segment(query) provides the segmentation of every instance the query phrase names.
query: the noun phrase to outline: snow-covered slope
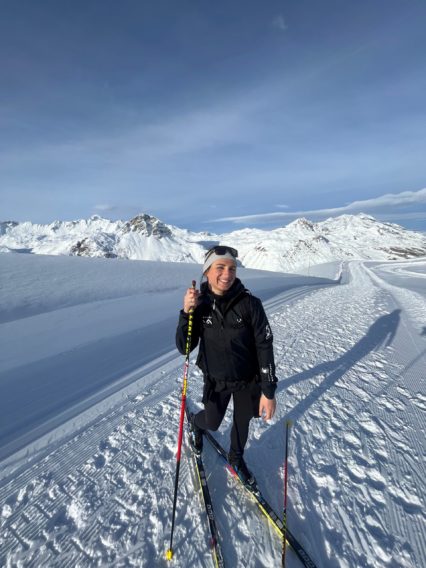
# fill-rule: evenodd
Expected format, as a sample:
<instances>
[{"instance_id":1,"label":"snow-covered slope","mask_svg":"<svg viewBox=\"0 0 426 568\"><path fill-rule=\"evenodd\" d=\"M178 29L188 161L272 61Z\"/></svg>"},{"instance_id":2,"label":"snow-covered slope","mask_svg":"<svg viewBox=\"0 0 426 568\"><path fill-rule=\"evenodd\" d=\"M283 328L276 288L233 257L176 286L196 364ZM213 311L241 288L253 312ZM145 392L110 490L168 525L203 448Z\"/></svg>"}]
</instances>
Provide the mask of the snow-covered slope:
<instances>
[{"instance_id":1,"label":"snow-covered slope","mask_svg":"<svg viewBox=\"0 0 426 568\"><path fill-rule=\"evenodd\" d=\"M3 255L0 285L0 310L5 316L0 327L0 566L165 567L164 553L169 543L183 359L173 347L174 331L182 296L197 267L186 264L22 255ZM340 284L310 277L240 270L241 279L255 293L263 297L273 332L278 377L277 414L269 424L253 419L245 456L269 502L281 514L285 422L291 419L288 513L288 526L320 568L418 568L426 566L425 466L426 388L424 379L426 330L425 262L344 263ZM214 452L206 445L204 455L226 566L265 568L281 565L281 540L229 476ZM172 568L213 567L204 513L186 442L181 467ZM189 366L188 404L200 406L202 378L194 364L195 352ZM230 408L216 437L228 448L232 414ZM286 567L295 568L302 566L289 549Z\"/></svg>"},{"instance_id":2,"label":"snow-covered slope","mask_svg":"<svg viewBox=\"0 0 426 568\"><path fill-rule=\"evenodd\" d=\"M239 249L241 264L246 267L273 271L294 272L304 267L343 259L385 260L426 256L426 235L410 231L394 224L382 223L367 215L345 215L315 224L305 219L299 219L282 228L273 230L245 229L224 234L195 233L166 224L148 214L142 214L128 221L111 221L95 216L89 219L70 222L55 222L49 225L35 225L28 222L22 223L5 222L0 225L0 252L18 251L38 254L87 256L92 257L123 258L137 260L154 260L166 262L190 262L201 263L206 249L219 242L229 244Z\"/></svg>"},{"instance_id":3,"label":"snow-covered slope","mask_svg":"<svg viewBox=\"0 0 426 568\"><path fill-rule=\"evenodd\" d=\"M53 255L69 255L113 258L117 257L138 260L158 260L166 262L202 262L204 248L198 242L193 243L185 231L166 225L156 218L146 214L141 214L127 222L121 221L111 221L94 215L91 219L66 222L56 221L49 225L40 225L27 222L18 224L9 222L1 223L0 240L0 252L14 251Z\"/></svg>"},{"instance_id":4,"label":"snow-covered slope","mask_svg":"<svg viewBox=\"0 0 426 568\"><path fill-rule=\"evenodd\" d=\"M383 223L369 216L361 214L359 215L345 215L317 223L301 218L282 228L269 231L246 229L223 236L223 241L229 244L236 243L244 266L262 269L289 272L296 271L302 267L338 260L360 259L365 260L391 260L399 258L412 258L426 255L426 238L423 234L409 231L395 224Z\"/></svg>"}]
</instances>

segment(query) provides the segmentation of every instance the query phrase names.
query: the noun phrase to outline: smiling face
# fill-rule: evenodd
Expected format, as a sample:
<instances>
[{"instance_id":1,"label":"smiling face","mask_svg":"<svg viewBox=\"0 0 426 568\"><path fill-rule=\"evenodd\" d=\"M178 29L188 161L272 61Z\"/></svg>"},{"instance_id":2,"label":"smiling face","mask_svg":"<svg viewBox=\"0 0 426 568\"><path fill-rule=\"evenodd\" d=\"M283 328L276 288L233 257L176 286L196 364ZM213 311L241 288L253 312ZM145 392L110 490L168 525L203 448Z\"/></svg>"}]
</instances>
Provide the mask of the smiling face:
<instances>
[{"instance_id":1,"label":"smiling face","mask_svg":"<svg viewBox=\"0 0 426 568\"><path fill-rule=\"evenodd\" d=\"M209 287L214 294L221 295L225 294L230 289L236 278L236 265L234 261L227 258L217 260L213 263L205 274L208 281Z\"/></svg>"}]
</instances>

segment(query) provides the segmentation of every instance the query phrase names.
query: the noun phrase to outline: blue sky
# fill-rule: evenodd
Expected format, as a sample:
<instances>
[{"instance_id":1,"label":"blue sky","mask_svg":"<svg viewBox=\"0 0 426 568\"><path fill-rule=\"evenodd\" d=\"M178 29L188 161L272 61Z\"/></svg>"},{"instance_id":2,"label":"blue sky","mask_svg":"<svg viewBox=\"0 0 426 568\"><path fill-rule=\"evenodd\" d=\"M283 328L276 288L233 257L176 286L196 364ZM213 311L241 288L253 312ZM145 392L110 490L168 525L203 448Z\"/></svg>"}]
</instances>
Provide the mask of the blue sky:
<instances>
[{"instance_id":1,"label":"blue sky","mask_svg":"<svg viewBox=\"0 0 426 568\"><path fill-rule=\"evenodd\" d=\"M304 214L316 221L341 212L363 212L419 230L426 230L426 33L426 3L422 0L372 0L210 1L77 0L0 2L0 219L41 222L88 217L92 214L127 219L141 211L156 215L163 221L196 230L226 231L245 226L279 227Z\"/></svg>"}]
</instances>

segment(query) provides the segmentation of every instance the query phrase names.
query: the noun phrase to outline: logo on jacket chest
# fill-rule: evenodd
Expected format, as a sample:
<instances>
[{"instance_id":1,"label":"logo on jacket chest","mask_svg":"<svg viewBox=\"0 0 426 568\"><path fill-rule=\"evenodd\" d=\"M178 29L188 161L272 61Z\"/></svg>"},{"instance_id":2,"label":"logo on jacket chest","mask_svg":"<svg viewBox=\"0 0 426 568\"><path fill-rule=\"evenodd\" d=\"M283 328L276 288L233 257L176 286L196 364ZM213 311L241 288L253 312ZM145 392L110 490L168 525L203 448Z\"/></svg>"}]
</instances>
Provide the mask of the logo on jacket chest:
<instances>
[{"instance_id":1,"label":"logo on jacket chest","mask_svg":"<svg viewBox=\"0 0 426 568\"><path fill-rule=\"evenodd\" d=\"M208 315L210 316L203 316L202 321L203 319L203 327L213 327L213 320L212 316Z\"/></svg>"},{"instance_id":2,"label":"logo on jacket chest","mask_svg":"<svg viewBox=\"0 0 426 568\"><path fill-rule=\"evenodd\" d=\"M229 329L239 329L245 326L244 320L241 316L236 314L223 319L219 323L217 320L212 314L208 315L202 316L202 324L203 328L212 328L219 327Z\"/></svg>"}]
</instances>

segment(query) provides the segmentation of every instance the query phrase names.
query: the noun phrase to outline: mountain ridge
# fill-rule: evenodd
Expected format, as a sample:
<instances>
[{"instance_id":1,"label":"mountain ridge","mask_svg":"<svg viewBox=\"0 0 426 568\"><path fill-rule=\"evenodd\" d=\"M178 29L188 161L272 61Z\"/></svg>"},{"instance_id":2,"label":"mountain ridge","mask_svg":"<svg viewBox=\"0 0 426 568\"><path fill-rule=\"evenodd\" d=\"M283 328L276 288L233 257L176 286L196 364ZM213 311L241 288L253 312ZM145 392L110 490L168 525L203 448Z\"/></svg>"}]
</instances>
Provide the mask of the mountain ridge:
<instances>
[{"instance_id":1,"label":"mountain ridge","mask_svg":"<svg viewBox=\"0 0 426 568\"><path fill-rule=\"evenodd\" d=\"M331 217L320 223L301 217L280 228L269 230L251 228L241 229L225 234L197 233L165 223L156 217L142 212L127 221L112 221L96 215L89 218L71 221L55 221L47 225L10 221L0 222L0 252L22 252L35 254L64 255L178 262L202 263L206 249L218 243L231 245L239 250L239 261L243 267L282 272L294 272L301 268L330 261L350 259L373 260L393 260L426 256L426 235L406 229L398 225L379 221L370 215L362 214Z\"/></svg>"}]
</instances>

